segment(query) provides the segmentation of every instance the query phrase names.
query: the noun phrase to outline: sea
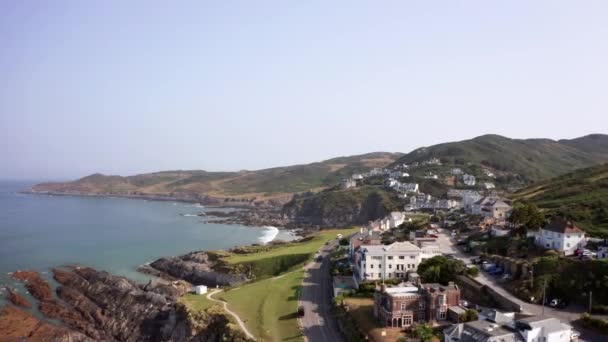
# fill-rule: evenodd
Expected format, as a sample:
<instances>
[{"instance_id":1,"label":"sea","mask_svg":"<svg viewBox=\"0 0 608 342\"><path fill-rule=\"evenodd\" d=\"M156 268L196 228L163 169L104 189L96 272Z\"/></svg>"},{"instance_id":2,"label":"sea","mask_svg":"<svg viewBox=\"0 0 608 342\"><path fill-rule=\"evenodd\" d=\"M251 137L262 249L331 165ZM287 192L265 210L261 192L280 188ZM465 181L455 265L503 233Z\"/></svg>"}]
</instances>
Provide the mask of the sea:
<instances>
[{"instance_id":1,"label":"sea","mask_svg":"<svg viewBox=\"0 0 608 342\"><path fill-rule=\"evenodd\" d=\"M50 268L60 266L76 264L89 266L127 277L138 282L146 282L150 277L135 271L138 266L161 257L174 256L197 250L226 249L239 245L258 243L267 243L275 239L290 240L295 238L293 232L272 227L250 227L241 225L209 223L210 217L202 217L195 214L218 209L204 207L198 204L106 197L57 196L24 194L20 192L39 182L9 181L0 181L0 287L8 285L23 290L22 286L10 278L10 273L19 270L36 270L42 272L43 276L51 279ZM4 296L0 288L0 298Z\"/></svg>"}]
</instances>

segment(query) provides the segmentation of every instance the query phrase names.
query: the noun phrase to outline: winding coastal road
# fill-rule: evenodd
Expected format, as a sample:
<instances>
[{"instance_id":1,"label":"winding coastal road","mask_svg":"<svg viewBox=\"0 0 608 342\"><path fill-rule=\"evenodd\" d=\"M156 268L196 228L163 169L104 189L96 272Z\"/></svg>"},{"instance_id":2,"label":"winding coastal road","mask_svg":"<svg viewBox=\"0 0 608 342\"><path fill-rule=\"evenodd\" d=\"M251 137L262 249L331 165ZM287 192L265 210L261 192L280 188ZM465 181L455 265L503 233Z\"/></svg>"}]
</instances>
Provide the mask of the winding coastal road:
<instances>
[{"instance_id":1,"label":"winding coastal road","mask_svg":"<svg viewBox=\"0 0 608 342\"><path fill-rule=\"evenodd\" d=\"M335 241L325 246L318 253L323 257L321 262L314 260L304 267L305 273L299 304L304 307L305 315L299 319L306 340L310 342L325 341L340 342L344 341L336 322L331 312L333 288L329 272L330 264L328 256L330 252L335 246Z\"/></svg>"}]
</instances>

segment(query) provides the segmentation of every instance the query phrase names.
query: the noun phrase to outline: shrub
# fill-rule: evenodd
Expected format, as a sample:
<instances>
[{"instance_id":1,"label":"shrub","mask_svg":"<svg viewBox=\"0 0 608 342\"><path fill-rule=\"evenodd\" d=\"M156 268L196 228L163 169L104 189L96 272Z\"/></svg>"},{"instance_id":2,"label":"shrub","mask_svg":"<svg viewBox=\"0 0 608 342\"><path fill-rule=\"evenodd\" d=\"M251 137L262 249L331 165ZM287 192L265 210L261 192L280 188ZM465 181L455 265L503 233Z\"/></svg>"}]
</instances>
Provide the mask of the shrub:
<instances>
[{"instance_id":1,"label":"shrub","mask_svg":"<svg viewBox=\"0 0 608 342\"><path fill-rule=\"evenodd\" d=\"M467 268L467 273L469 276L476 277L479 275L479 269L476 267L469 267L471 268Z\"/></svg>"},{"instance_id":2,"label":"shrub","mask_svg":"<svg viewBox=\"0 0 608 342\"><path fill-rule=\"evenodd\" d=\"M591 311L592 313L599 314L608 314L608 305L593 305Z\"/></svg>"},{"instance_id":3,"label":"shrub","mask_svg":"<svg viewBox=\"0 0 608 342\"><path fill-rule=\"evenodd\" d=\"M581 316L581 320L582 324L584 327L598 331L603 334L608 334L608 320L592 317L588 314L586 313Z\"/></svg>"}]
</instances>

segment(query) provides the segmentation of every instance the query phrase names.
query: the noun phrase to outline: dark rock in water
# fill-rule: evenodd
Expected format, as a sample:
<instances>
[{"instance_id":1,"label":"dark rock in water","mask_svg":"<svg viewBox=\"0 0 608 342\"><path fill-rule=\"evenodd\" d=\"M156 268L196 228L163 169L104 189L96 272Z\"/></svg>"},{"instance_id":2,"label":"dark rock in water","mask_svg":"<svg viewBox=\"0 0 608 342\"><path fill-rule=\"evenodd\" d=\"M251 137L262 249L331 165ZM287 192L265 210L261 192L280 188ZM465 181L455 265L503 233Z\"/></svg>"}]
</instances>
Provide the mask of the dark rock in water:
<instances>
[{"instance_id":1,"label":"dark rock in water","mask_svg":"<svg viewBox=\"0 0 608 342\"><path fill-rule=\"evenodd\" d=\"M40 274L34 271L17 271L19 272L14 272L11 276L15 279L19 280L25 283L26 287L32 296L37 299L42 301L46 300L50 300L53 298L51 286L40 276Z\"/></svg>"},{"instance_id":2,"label":"dark rock in water","mask_svg":"<svg viewBox=\"0 0 608 342\"><path fill-rule=\"evenodd\" d=\"M13 289L9 288L7 288L7 299L12 303L17 306L18 306L26 308L31 308L32 306L30 302Z\"/></svg>"},{"instance_id":3,"label":"dark rock in water","mask_svg":"<svg viewBox=\"0 0 608 342\"><path fill-rule=\"evenodd\" d=\"M95 340L81 333L70 330L69 329L41 321L28 312L22 310L12 306L8 306L0 309L0 341L43 341L72 342L94 341Z\"/></svg>"},{"instance_id":4,"label":"dark rock in water","mask_svg":"<svg viewBox=\"0 0 608 342\"><path fill-rule=\"evenodd\" d=\"M233 330L223 312L208 313L203 311L192 317L183 305L176 300L186 290L182 283L138 285L126 278L84 267L75 267L69 270L61 269L53 269L54 278L60 285L56 291L58 298L54 298L42 290L35 297L40 299L40 312L47 317L61 322L63 327L40 322L28 313L12 307L6 307L0 314L0 338L6 336L11 340L22 339L45 341L234 341L247 341L242 332ZM18 279L26 279L28 285L36 283L36 289L45 287L49 285L34 271L18 275Z\"/></svg>"},{"instance_id":5,"label":"dark rock in water","mask_svg":"<svg viewBox=\"0 0 608 342\"><path fill-rule=\"evenodd\" d=\"M183 279L193 284L197 285L201 284L214 287L218 285L221 286L232 286L240 284L248 280L244 274L230 274L218 272L212 269L214 262L210 260L207 252L194 252L181 256L169 258L161 258L151 263L150 266L155 269L174 278Z\"/></svg>"}]
</instances>

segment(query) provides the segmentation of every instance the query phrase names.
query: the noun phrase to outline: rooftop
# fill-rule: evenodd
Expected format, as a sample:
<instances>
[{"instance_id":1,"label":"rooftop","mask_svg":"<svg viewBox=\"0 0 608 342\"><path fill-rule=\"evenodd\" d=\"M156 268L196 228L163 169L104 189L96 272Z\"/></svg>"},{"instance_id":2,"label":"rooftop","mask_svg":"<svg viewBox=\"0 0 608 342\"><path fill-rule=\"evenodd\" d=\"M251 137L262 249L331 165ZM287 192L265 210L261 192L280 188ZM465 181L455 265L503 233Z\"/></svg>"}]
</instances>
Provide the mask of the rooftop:
<instances>
[{"instance_id":1,"label":"rooftop","mask_svg":"<svg viewBox=\"0 0 608 342\"><path fill-rule=\"evenodd\" d=\"M551 223L542 229L546 230L564 234L567 233L583 233L584 231L578 227L575 223L569 220L561 219L555 219Z\"/></svg>"}]
</instances>

